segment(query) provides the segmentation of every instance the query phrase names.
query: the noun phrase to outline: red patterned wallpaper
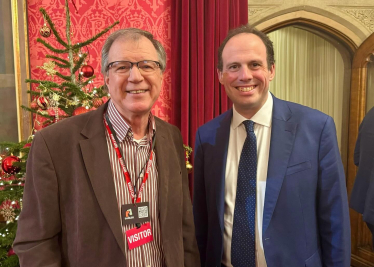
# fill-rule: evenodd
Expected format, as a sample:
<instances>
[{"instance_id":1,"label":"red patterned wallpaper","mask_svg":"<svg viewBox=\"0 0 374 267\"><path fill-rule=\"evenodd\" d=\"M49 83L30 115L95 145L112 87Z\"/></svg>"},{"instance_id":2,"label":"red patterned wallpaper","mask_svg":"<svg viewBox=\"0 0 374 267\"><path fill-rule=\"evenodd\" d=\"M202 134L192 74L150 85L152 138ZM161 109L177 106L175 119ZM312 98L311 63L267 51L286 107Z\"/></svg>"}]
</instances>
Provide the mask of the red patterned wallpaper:
<instances>
[{"instance_id":1,"label":"red patterned wallpaper","mask_svg":"<svg viewBox=\"0 0 374 267\"><path fill-rule=\"evenodd\" d=\"M160 96L153 109L153 114L168 122L173 123L170 119L172 98L171 91L171 71L170 66L171 62L170 58L171 52L171 20L170 16L171 8L171 0L74 0L78 13L75 9L72 0L69 0L71 20L72 42L77 43L88 39L116 21L120 22L109 33L121 28L134 27L143 29L152 33L164 46L168 56L167 61L167 66L164 76L163 87ZM44 55L51 52L41 44L36 41L38 37L42 38L39 32L44 23L44 19L39 10L40 6L46 10L61 36L66 36L65 29L66 23L64 5L65 0L28 0L28 17L30 58L31 79L51 79L44 73L46 72L36 67L42 66L46 60ZM95 86L101 86L103 83L103 77L100 72L101 64L101 48L109 32L88 46L90 58L88 64L94 68L96 77L93 84ZM54 46L60 47L53 34L48 38L44 38Z\"/></svg>"}]
</instances>

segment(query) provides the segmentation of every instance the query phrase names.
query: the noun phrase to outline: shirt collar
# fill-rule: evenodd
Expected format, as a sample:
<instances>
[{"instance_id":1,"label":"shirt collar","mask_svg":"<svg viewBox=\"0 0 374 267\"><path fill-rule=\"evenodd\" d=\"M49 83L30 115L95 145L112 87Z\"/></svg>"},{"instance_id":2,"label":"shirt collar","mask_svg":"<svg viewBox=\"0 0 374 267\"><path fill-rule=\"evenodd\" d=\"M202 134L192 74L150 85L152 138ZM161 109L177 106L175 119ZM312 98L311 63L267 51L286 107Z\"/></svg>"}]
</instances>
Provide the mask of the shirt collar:
<instances>
[{"instance_id":1,"label":"shirt collar","mask_svg":"<svg viewBox=\"0 0 374 267\"><path fill-rule=\"evenodd\" d=\"M255 124L263 125L263 126L267 127L271 127L272 117L273 102L273 98L270 92L268 92L268 97L265 103L261 108L251 119ZM237 112L234 105L233 106L233 110L232 127L235 129L241 125L243 121L247 120L249 120Z\"/></svg>"},{"instance_id":2,"label":"shirt collar","mask_svg":"<svg viewBox=\"0 0 374 267\"><path fill-rule=\"evenodd\" d=\"M119 141L122 142L125 138L127 136L131 137L131 140L133 140L133 135L131 127L123 118L111 100L110 100L108 104L107 113L110 121L116 134ZM148 142L152 138L156 131L156 126L154 117L152 113L150 111L148 119L148 132L146 136L148 138L143 138L141 142L140 141L140 145L143 141L143 139Z\"/></svg>"}]
</instances>

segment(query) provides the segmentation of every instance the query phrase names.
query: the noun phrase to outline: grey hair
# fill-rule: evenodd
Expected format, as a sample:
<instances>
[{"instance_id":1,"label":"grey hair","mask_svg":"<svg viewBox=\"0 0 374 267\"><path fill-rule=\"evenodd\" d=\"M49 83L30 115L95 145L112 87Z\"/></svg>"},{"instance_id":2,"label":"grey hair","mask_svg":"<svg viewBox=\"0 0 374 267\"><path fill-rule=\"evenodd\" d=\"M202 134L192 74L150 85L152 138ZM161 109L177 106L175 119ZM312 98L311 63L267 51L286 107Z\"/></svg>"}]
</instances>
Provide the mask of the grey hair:
<instances>
[{"instance_id":1,"label":"grey hair","mask_svg":"<svg viewBox=\"0 0 374 267\"><path fill-rule=\"evenodd\" d=\"M143 36L150 40L157 52L161 71L164 72L166 67L166 53L164 48L160 42L154 38L150 32L143 30L135 28L128 28L124 29L121 29L114 32L107 38L102 48L101 55L101 72L105 77L107 69L108 61L108 57L109 51L111 47L115 40L119 38L128 38L134 41L139 40L141 36Z\"/></svg>"}]
</instances>

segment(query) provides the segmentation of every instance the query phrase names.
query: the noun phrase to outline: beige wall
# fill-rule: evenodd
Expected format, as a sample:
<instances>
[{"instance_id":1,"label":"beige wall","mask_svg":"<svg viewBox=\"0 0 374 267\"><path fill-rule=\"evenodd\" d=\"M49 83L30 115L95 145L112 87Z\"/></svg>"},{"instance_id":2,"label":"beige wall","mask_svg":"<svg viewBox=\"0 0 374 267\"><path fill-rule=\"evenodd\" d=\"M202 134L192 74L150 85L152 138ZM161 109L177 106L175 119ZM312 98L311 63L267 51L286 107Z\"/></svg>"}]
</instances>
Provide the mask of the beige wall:
<instances>
[{"instance_id":1,"label":"beige wall","mask_svg":"<svg viewBox=\"0 0 374 267\"><path fill-rule=\"evenodd\" d=\"M348 37L357 47L369 36L374 32L374 0L248 0L248 17L249 23L255 25L258 29L263 30L279 23L298 18L302 18L321 23L327 26L332 27Z\"/></svg>"}]
</instances>

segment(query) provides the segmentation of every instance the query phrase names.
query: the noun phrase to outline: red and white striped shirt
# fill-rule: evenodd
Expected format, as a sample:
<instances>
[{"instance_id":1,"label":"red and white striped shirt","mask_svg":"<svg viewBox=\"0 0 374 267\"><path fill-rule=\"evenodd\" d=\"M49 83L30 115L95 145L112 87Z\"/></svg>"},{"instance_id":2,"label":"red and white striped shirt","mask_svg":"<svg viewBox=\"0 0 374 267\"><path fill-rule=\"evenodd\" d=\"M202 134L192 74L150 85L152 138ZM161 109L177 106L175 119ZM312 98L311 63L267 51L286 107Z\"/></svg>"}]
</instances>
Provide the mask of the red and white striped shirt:
<instances>
[{"instance_id":1,"label":"red and white striped shirt","mask_svg":"<svg viewBox=\"0 0 374 267\"><path fill-rule=\"evenodd\" d=\"M155 152L154 157L147 182L146 182L143 190L141 202L149 202L149 206L150 222L154 239L153 241L131 250L127 249L126 231L135 227L135 225L128 225L122 226L123 239L127 250L127 267L137 267L141 266L164 267L165 263L161 241L161 233L159 220L158 203L158 175ZM150 113L148 121L149 133L138 142L133 139L133 133L131 128L122 117L111 101L108 104L107 114L120 143L120 146L123 152L123 158L133 184L135 186L135 181L139 176L140 172L149 159L150 143L152 136L156 131L154 116ZM126 180L120 165L116 152L106 130L106 136L110 161L115 187L119 212L121 213L121 206L124 204L131 204L132 200L126 184ZM136 184L137 191L138 191L143 179L139 178Z\"/></svg>"}]
</instances>

